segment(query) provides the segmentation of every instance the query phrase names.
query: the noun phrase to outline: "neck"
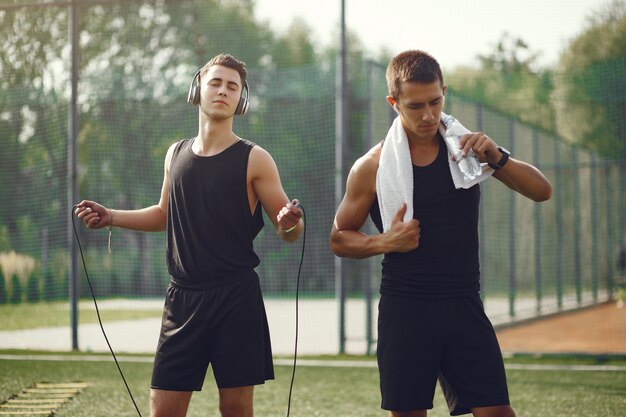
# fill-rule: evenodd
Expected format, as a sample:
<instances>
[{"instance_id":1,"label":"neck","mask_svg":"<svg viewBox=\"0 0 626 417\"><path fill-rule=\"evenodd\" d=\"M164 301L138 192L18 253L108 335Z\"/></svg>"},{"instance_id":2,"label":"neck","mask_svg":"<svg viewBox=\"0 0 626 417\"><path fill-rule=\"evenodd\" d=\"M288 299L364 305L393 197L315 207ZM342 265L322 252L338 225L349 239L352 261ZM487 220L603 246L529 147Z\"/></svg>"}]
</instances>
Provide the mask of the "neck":
<instances>
[{"instance_id":1,"label":"neck","mask_svg":"<svg viewBox=\"0 0 626 417\"><path fill-rule=\"evenodd\" d=\"M234 133L232 129L233 117L221 120L211 119L200 113L198 132L193 148L194 152L200 155L212 155L220 152L234 143L238 138Z\"/></svg>"},{"instance_id":2,"label":"neck","mask_svg":"<svg viewBox=\"0 0 626 417\"><path fill-rule=\"evenodd\" d=\"M439 152L439 140L438 133L430 137L423 137L416 135L412 135L407 132L407 134L409 145L409 149L412 163L417 166L426 166L432 163L436 158Z\"/></svg>"},{"instance_id":3,"label":"neck","mask_svg":"<svg viewBox=\"0 0 626 417\"><path fill-rule=\"evenodd\" d=\"M407 134L408 141L410 149L426 149L434 147L438 147L439 142L438 133L432 136L427 137L416 135L413 133L405 130Z\"/></svg>"}]
</instances>

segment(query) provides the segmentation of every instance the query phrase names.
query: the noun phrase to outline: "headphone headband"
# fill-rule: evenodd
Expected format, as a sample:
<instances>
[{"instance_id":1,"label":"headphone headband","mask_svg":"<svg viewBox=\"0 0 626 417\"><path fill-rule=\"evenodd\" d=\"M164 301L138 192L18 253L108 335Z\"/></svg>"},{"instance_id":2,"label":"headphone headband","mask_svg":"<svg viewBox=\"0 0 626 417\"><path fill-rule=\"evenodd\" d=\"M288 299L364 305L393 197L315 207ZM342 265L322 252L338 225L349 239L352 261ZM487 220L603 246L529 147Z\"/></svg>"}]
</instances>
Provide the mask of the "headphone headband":
<instances>
[{"instance_id":1,"label":"headphone headband","mask_svg":"<svg viewBox=\"0 0 626 417\"><path fill-rule=\"evenodd\" d=\"M187 98L187 102L193 105L199 105L201 98L201 86L199 80L201 69L195 73L195 74L191 82ZM236 115L246 115L249 105L249 88L247 80L243 82L243 87L240 99L234 113Z\"/></svg>"}]
</instances>

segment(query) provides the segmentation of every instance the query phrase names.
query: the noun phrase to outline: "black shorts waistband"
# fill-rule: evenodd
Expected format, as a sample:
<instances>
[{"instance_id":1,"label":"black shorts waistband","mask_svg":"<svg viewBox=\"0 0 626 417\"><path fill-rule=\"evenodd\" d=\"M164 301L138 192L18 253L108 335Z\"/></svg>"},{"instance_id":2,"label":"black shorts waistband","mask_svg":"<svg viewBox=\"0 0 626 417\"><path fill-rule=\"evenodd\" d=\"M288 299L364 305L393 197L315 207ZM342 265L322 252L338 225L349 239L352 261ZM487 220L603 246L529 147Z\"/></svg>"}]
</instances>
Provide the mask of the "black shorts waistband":
<instances>
[{"instance_id":1,"label":"black shorts waistband","mask_svg":"<svg viewBox=\"0 0 626 417\"><path fill-rule=\"evenodd\" d=\"M215 279L199 282L177 279L171 276L170 285L175 288L192 291L200 291L234 285L238 284L248 279L258 279L258 276L255 270L249 270L245 271L240 271L226 277L218 279Z\"/></svg>"}]
</instances>

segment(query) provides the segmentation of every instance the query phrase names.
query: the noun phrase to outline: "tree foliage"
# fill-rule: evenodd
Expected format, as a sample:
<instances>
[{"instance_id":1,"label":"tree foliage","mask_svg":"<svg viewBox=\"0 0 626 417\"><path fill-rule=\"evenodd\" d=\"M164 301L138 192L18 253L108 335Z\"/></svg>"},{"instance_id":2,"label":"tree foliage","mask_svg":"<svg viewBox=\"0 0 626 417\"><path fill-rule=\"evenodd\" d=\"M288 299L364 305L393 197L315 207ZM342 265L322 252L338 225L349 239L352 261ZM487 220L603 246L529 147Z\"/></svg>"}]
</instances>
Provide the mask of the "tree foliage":
<instances>
[{"instance_id":1,"label":"tree foliage","mask_svg":"<svg viewBox=\"0 0 626 417\"><path fill-rule=\"evenodd\" d=\"M477 56L479 67L460 67L447 76L448 83L452 91L466 97L508 114L520 120L540 127L547 130L554 130L554 110L550 98L553 87L553 73L549 70L537 68L538 53L531 50L527 43L522 39L511 35L505 32L497 42L492 53Z\"/></svg>"},{"instance_id":2,"label":"tree foliage","mask_svg":"<svg viewBox=\"0 0 626 417\"><path fill-rule=\"evenodd\" d=\"M573 39L561 57L559 70L562 75L559 85L557 99L560 106L559 129L567 135L611 159L626 159L626 2L622 0L613 0L591 14L588 20L588 25L577 37Z\"/></svg>"},{"instance_id":3,"label":"tree foliage","mask_svg":"<svg viewBox=\"0 0 626 417\"><path fill-rule=\"evenodd\" d=\"M237 134L255 141L273 153L282 170L299 173L284 177L285 188L292 191L327 186L322 196L332 196L333 176L320 177L319 170L332 171L334 152L334 57L316 49L305 21L295 21L283 35L272 32L267 23L255 21L252 0L160 0L154 1L82 3L79 7L79 92L80 130L78 139L79 197L93 199L115 208L134 209L157 203L159 197L166 149L175 141L196 134L198 110L186 104L186 94L194 72L213 56L226 51L247 63L255 112L234 122ZM52 292L66 288L68 195L67 190L67 121L70 50L68 39L68 8L40 6L0 11L0 72L0 145L0 194L17 197L0 200L0 246L46 259L41 261L46 298L54 298ZM101 281L100 287L117 292L110 276L132 277L131 290L139 294L161 293L162 281L167 279L163 258L163 236L136 233L121 241L113 237L114 251L124 258L112 262L87 254L96 281ZM80 231L83 245L95 254L107 249L102 234ZM277 251L268 245L271 257L294 259L289 252ZM284 280L293 264L287 264L273 275ZM304 116L312 112L326 122L323 126ZM320 241L326 242L326 230L311 231ZM272 233L266 233L259 242L276 240ZM285 149L303 158L285 158ZM333 200L327 198L326 211L332 211ZM312 280L313 287L326 285Z\"/></svg>"}]
</instances>

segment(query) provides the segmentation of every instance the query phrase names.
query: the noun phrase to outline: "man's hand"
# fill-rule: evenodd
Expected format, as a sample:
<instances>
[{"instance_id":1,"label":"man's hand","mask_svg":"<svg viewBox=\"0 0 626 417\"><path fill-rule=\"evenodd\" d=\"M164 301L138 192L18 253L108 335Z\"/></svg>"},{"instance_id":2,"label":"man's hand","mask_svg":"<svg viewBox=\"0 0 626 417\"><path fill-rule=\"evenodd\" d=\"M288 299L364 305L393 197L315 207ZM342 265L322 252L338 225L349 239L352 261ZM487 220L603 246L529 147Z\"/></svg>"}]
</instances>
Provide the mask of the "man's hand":
<instances>
[{"instance_id":1,"label":"man's hand","mask_svg":"<svg viewBox=\"0 0 626 417\"><path fill-rule=\"evenodd\" d=\"M295 206L300 202L295 198L291 203L287 203L279 212L276 218L280 228L282 229L282 231L287 233L293 230L298 224L303 214L302 210Z\"/></svg>"},{"instance_id":2,"label":"man's hand","mask_svg":"<svg viewBox=\"0 0 626 417\"><path fill-rule=\"evenodd\" d=\"M98 203L93 201L84 200L76 205L75 213L77 217L83 221L87 228L94 229L100 229L111 225L112 221L112 218L110 210Z\"/></svg>"},{"instance_id":3,"label":"man's hand","mask_svg":"<svg viewBox=\"0 0 626 417\"><path fill-rule=\"evenodd\" d=\"M469 154L470 150L473 150L481 163L486 163L497 164L499 161L502 155L497 149L497 144L485 134L481 132L475 132L462 136L460 146L464 157Z\"/></svg>"},{"instance_id":4,"label":"man's hand","mask_svg":"<svg viewBox=\"0 0 626 417\"><path fill-rule=\"evenodd\" d=\"M406 222L402 222L407 209L406 203L403 204L393 217L390 229L387 233L389 240L390 238L389 244L392 249L390 252L408 252L415 249L419 246L420 234L420 224L418 220L412 219Z\"/></svg>"}]
</instances>

